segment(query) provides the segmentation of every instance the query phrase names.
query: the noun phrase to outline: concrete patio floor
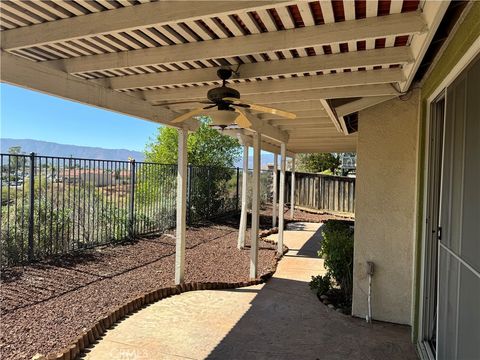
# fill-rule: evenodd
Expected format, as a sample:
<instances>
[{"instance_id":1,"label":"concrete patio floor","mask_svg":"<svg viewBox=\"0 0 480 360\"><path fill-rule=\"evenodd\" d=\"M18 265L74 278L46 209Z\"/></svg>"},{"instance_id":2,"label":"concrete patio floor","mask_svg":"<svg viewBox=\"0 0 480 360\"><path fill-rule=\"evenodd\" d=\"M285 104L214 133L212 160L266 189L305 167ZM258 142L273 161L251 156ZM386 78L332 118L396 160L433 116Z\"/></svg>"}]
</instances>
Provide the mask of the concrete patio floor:
<instances>
[{"instance_id":1,"label":"concrete patio floor","mask_svg":"<svg viewBox=\"0 0 480 360\"><path fill-rule=\"evenodd\" d=\"M285 243L291 249L280 262L276 273L267 284L231 290L189 292L160 301L132 315L107 332L101 341L84 355L84 359L306 359L418 359L410 340L409 327L383 323L366 324L363 320L340 314L324 306L307 287L311 276L324 273L323 260L315 256L321 240L320 224L298 223L292 225L285 233Z\"/></svg>"}]
</instances>

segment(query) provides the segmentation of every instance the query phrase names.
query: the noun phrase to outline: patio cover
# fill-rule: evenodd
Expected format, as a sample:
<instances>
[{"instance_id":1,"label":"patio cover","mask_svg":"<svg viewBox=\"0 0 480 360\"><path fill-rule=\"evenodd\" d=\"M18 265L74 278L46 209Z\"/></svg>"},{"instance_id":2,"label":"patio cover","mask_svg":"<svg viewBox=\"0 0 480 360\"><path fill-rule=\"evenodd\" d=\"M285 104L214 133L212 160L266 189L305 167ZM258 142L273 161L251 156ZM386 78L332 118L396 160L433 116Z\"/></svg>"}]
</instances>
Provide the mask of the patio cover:
<instances>
[{"instance_id":1,"label":"patio cover","mask_svg":"<svg viewBox=\"0 0 480 360\"><path fill-rule=\"evenodd\" d=\"M239 72L229 84L241 92L242 98L296 113L298 119L288 120L266 114L250 113L256 124L254 128L240 131L242 137L252 137L252 129L262 133L262 149L278 153L280 143L286 143L287 154L310 152L338 152L355 151L357 138L347 121L350 114L403 93L408 90L417 69L448 6L448 1L290 1L195 1L189 2L130 0L24 1L1 1L0 27L1 43L1 81L167 125L195 129L195 121L179 125L169 123L176 116L199 106L198 101L205 100L207 90L220 84L215 69L222 65L228 65Z\"/></svg>"}]
</instances>

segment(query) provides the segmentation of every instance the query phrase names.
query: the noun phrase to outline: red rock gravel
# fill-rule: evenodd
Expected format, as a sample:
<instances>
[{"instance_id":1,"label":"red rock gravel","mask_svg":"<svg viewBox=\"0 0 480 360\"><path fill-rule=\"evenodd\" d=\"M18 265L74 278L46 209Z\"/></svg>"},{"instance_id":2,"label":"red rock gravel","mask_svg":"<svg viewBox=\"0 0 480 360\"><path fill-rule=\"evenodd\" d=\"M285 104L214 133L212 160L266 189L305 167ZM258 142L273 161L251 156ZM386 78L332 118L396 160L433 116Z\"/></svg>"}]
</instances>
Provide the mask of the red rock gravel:
<instances>
[{"instance_id":1,"label":"red rock gravel","mask_svg":"<svg viewBox=\"0 0 480 360\"><path fill-rule=\"evenodd\" d=\"M109 311L149 291L174 284L175 240L173 234L165 234L157 237L141 239L135 242L100 248L87 252L70 255L24 267L11 268L2 272L0 289L1 301L1 318L0 359L28 359L37 353L47 354L60 349L71 343L84 328L89 328L97 319L107 315ZM188 228L186 239L186 281L237 282L248 280L249 266L249 249L237 250L238 216L224 220L220 223ZM259 276L268 272L275 266L275 247L261 240L259 255ZM268 228L270 219L265 209L261 220L262 228Z\"/></svg>"}]
</instances>

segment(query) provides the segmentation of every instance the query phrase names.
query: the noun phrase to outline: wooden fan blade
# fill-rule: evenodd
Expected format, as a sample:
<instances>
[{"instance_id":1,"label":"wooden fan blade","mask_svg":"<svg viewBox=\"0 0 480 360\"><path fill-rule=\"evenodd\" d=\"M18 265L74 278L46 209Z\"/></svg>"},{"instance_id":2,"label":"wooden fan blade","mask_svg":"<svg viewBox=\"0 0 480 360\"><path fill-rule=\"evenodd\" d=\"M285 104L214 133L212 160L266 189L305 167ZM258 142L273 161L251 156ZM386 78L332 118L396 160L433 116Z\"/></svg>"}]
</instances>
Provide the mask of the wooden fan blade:
<instances>
[{"instance_id":1,"label":"wooden fan blade","mask_svg":"<svg viewBox=\"0 0 480 360\"><path fill-rule=\"evenodd\" d=\"M169 122L172 123L179 123L187 120L191 118L196 115L200 114L200 113L204 112L204 109L202 108L198 108L181 115Z\"/></svg>"},{"instance_id":2,"label":"wooden fan blade","mask_svg":"<svg viewBox=\"0 0 480 360\"><path fill-rule=\"evenodd\" d=\"M215 103L212 104L203 108L204 110L213 108L217 106Z\"/></svg>"},{"instance_id":3,"label":"wooden fan blade","mask_svg":"<svg viewBox=\"0 0 480 360\"><path fill-rule=\"evenodd\" d=\"M167 102L152 104L152 106L165 106L181 104L185 104L189 103L196 104L194 103L207 104L212 104L212 102L211 101L201 100L197 101L193 100L188 100L184 101L179 101Z\"/></svg>"},{"instance_id":4,"label":"wooden fan blade","mask_svg":"<svg viewBox=\"0 0 480 360\"><path fill-rule=\"evenodd\" d=\"M225 98L222 100L230 102L235 106L236 105L244 107L244 103L246 105L251 109L259 112L268 113L276 115L290 119L294 119L296 118L296 114L289 112L277 109L264 106L252 103L234 98Z\"/></svg>"},{"instance_id":5,"label":"wooden fan blade","mask_svg":"<svg viewBox=\"0 0 480 360\"><path fill-rule=\"evenodd\" d=\"M241 109L235 108L235 110L239 115L236 119L235 121L238 126L242 128L250 128L252 124L248 119Z\"/></svg>"},{"instance_id":6,"label":"wooden fan blade","mask_svg":"<svg viewBox=\"0 0 480 360\"><path fill-rule=\"evenodd\" d=\"M290 119L294 119L296 118L296 114L289 112L273 108L263 106L255 104L248 104L252 110L259 111L259 112L268 113L280 116L286 118Z\"/></svg>"}]
</instances>

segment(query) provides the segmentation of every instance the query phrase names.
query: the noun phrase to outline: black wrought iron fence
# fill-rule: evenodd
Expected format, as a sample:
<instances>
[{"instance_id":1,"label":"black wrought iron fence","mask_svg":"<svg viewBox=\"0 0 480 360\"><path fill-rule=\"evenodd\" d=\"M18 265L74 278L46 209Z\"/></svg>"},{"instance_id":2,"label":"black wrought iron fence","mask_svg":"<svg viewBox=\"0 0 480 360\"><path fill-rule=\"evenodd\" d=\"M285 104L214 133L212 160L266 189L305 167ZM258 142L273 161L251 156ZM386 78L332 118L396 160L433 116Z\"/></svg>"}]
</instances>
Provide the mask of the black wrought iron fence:
<instances>
[{"instance_id":1,"label":"black wrought iron fence","mask_svg":"<svg viewBox=\"0 0 480 360\"><path fill-rule=\"evenodd\" d=\"M6 266L124 240L135 236L161 232L175 226L176 216L176 165L169 165L143 162L85 159L30 155L0 154L1 180L1 219L0 224L1 265ZM238 209L239 195L239 170L214 167L203 167L189 166L187 217L189 224L227 213Z\"/></svg>"},{"instance_id":2,"label":"black wrought iron fence","mask_svg":"<svg viewBox=\"0 0 480 360\"><path fill-rule=\"evenodd\" d=\"M262 169L260 172L260 207L262 208L270 204L271 206L273 199L273 170ZM253 170L249 169L247 176L247 191L248 189L247 198L247 205L248 209L251 209L253 195L252 192ZM243 172L240 168L239 185L240 183L240 197L242 191L241 187Z\"/></svg>"}]
</instances>

